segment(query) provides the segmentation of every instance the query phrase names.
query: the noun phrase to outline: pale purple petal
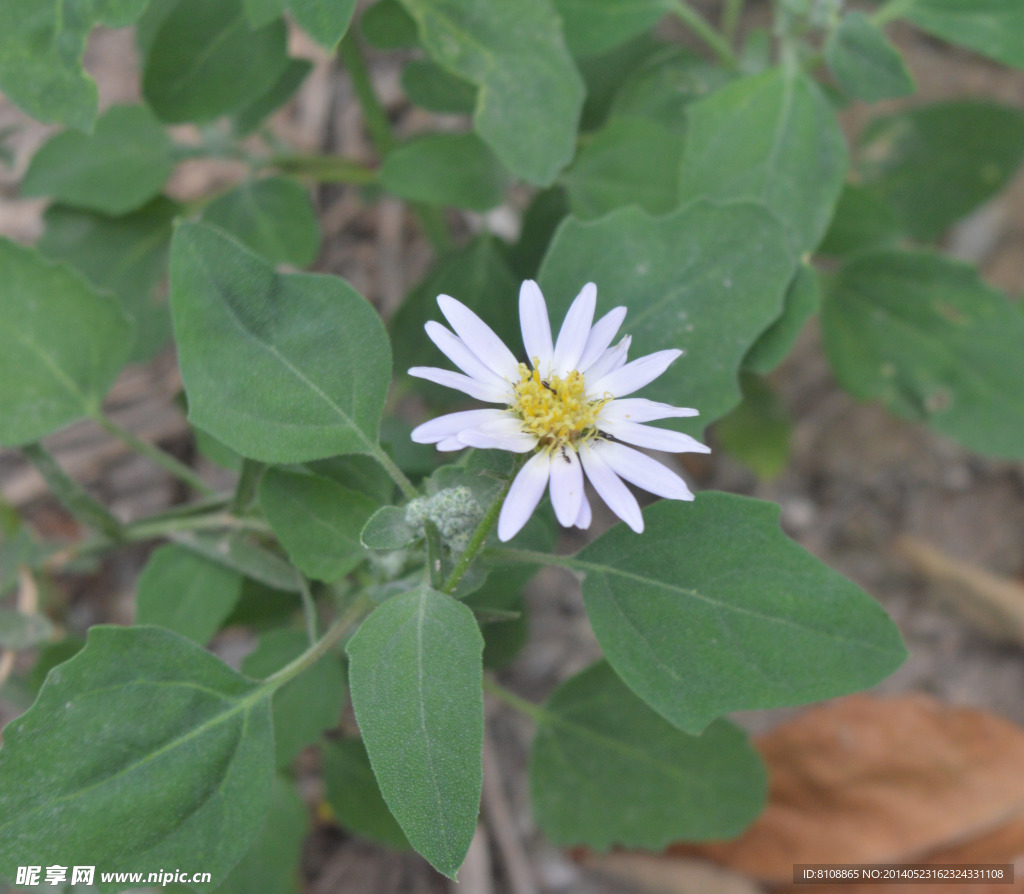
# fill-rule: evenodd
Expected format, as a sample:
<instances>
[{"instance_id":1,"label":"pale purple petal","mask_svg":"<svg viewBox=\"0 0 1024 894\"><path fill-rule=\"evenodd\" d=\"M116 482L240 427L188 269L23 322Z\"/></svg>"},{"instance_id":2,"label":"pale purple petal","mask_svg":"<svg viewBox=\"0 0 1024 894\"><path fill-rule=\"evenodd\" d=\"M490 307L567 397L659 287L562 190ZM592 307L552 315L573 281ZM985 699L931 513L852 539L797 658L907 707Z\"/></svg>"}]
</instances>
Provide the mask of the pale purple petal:
<instances>
[{"instance_id":1,"label":"pale purple petal","mask_svg":"<svg viewBox=\"0 0 1024 894\"><path fill-rule=\"evenodd\" d=\"M604 440L595 442L593 449L619 477L655 495L671 499L693 500L693 495L683 480L670 469L646 455L630 447Z\"/></svg>"},{"instance_id":2,"label":"pale purple petal","mask_svg":"<svg viewBox=\"0 0 1024 894\"><path fill-rule=\"evenodd\" d=\"M519 381L519 364L513 354L501 340L480 317L462 303L447 295L439 295L437 299L440 309L456 333L469 348L478 357L495 373L501 378L511 381Z\"/></svg>"},{"instance_id":3,"label":"pale purple petal","mask_svg":"<svg viewBox=\"0 0 1024 894\"><path fill-rule=\"evenodd\" d=\"M460 339L442 325L434 321L428 321L425 325L425 329L428 335L437 347L458 367L470 377L486 383L508 386L508 382L494 372Z\"/></svg>"},{"instance_id":4,"label":"pale purple petal","mask_svg":"<svg viewBox=\"0 0 1024 894\"><path fill-rule=\"evenodd\" d=\"M644 529L644 520L637 500L618 476L602 458L599 450L591 448L585 444L581 446L580 455L586 476L598 494L615 515L621 519L636 533L642 533Z\"/></svg>"},{"instance_id":5,"label":"pale purple petal","mask_svg":"<svg viewBox=\"0 0 1024 894\"><path fill-rule=\"evenodd\" d=\"M584 495L581 504L580 511L573 526L584 531L590 527L592 520L592 509L586 495Z\"/></svg>"},{"instance_id":6,"label":"pale purple petal","mask_svg":"<svg viewBox=\"0 0 1024 894\"><path fill-rule=\"evenodd\" d=\"M611 372L622 367L626 361L627 353L631 343L631 336L625 336L616 346L607 350L586 372L587 391L588 395L595 395L592 383L596 382Z\"/></svg>"},{"instance_id":7,"label":"pale purple petal","mask_svg":"<svg viewBox=\"0 0 1024 894\"><path fill-rule=\"evenodd\" d=\"M677 407L664 403L657 402L642 398L628 398L611 401L603 407L598 421L612 423L622 421L641 423L676 417L693 417L700 414L696 409Z\"/></svg>"},{"instance_id":8,"label":"pale purple petal","mask_svg":"<svg viewBox=\"0 0 1024 894\"><path fill-rule=\"evenodd\" d=\"M562 325L555 346L551 365L554 374L563 377L572 371L578 369L578 363L586 345L591 329L596 303L596 286L592 283L587 283L570 306Z\"/></svg>"},{"instance_id":9,"label":"pale purple petal","mask_svg":"<svg viewBox=\"0 0 1024 894\"><path fill-rule=\"evenodd\" d=\"M553 345L548 312L545 301L537 283L532 280L527 280L522 283L519 296L519 310L522 334L528 362L532 363L535 357L538 362L536 369L542 370L542 375L547 375L553 355Z\"/></svg>"},{"instance_id":10,"label":"pale purple petal","mask_svg":"<svg viewBox=\"0 0 1024 894\"><path fill-rule=\"evenodd\" d=\"M466 445L462 443L456 438L447 438L437 443L436 448L439 452L451 452L465 449Z\"/></svg>"},{"instance_id":11,"label":"pale purple petal","mask_svg":"<svg viewBox=\"0 0 1024 894\"><path fill-rule=\"evenodd\" d=\"M525 453L534 449L537 445L537 437L524 433L519 433L507 435L495 434L490 434L478 429L470 429L459 432L457 438L462 445L482 449L499 449L517 453Z\"/></svg>"},{"instance_id":12,"label":"pale purple petal","mask_svg":"<svg viewBox=\"0 0 1024 894\"><path fill-rule=\"evenodd\" d=\"M672 453L694 452L701 453L710 453L712 449L689 435L645 425L629 422L602 423L601 430L621 441L640 447Z\"/></svg>"},{"instance_id":13,"label":"pale purple petal","mask_svg":"<svg viewBox=\"0 0 1024 894\"><path fill-rule=\"evenodd\" d=\"M540 500L548 484L551 465L550 456L545 452L539 452L527 462L514 479L501 510L498 523L498 536L500 541L506 542L516 535L527 522Z\"/></svg>"},{"instance_id":14,"label":"pale purple petal","mask_svg":"<svg viewBox=\"0 0 1024 894\"><path fill-rule=\"evenodd\" d=\"M453 371L429 367L415 367L408 370L409 375L427 380L446 387L461 391L466 394L484 402L508 404L512 400L511 386L506 383L500 386L477 380Z\"/></svg>"},{"instance_id":15,"label":"pale purple petal","mask_svg":"<svg viewBox=\"0 0 1024 894\"><path fill-rule=\"evenodd\" d=\"M592 383L588 382L588 392L609 393L617 397L627 395L643 387L661 375L675 359L684 352L674 349L656 352L637 359L608 373Z\"/></svg>"},{"instance_id":16,"label":"pale purple petal","mask_svg":"<svg viewBox=\"0 0 1024 894\"><path fill-rule=\"evenodd\" d=\"M604 316L593 325L577 367L581 373L586 374L589 367L595 363L608 348L625 318L627 310L625 307L617 307Z\"/></svg>"},{"instance_id":17,"label":"pale purple petal","mask_svg":"<svg viewBox=\"0 0 1024 894\"><path fill-rule=\"evenodd\" d=\"M460 431L487 423L499 420L507 417L507 411L488 408L458 412L444 415L431 420L415 428L411 434L411 440L417 443L427 444L436 443L448 438L454 437Z\"/></svg>"},{"instance_id":18,"label":"pale purple petal","mask_svg":"<svg viewBox=\"0 0 1024 894\"><path fill-rule=\"evenodd\" d=\"M563 448L554 452L551 459L550 484L551 501L558 522L565 527L573 526L579 514L581 501L584 496L584 480L581 466L576 451L570 448Z\"/></svg>"}]
</instances>

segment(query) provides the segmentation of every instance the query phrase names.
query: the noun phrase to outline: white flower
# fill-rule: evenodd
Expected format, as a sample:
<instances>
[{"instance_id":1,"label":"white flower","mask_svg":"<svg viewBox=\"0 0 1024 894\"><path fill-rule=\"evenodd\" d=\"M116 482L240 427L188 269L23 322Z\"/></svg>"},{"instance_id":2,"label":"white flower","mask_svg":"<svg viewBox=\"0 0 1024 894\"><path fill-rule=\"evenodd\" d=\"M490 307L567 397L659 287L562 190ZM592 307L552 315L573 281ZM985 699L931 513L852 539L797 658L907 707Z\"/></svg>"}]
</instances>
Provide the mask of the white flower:
<instances>
[{"instance_id":1,"label":"white flower","mask_svg":"<svg viewBox=\"0 0 1024 894\"><path fill-rule=\"evenodd\" d=\"M622 399L660 376L682 351L664 350L626 363L629 336L611 346L627 311L619 306L594 323L596 288L592 282L585 285L569 309L557 338L553 343L546 303L537 284L529 279L522 284L519 302L523 341L531 366L521 362L474 312L450 296L440 295L436 301L455 333L434 321L425 324L430 339L463 373L430 367L413 367L408 373L505 408L469 410L439 417L415 428L411 438L418 443L435 443L442 452L472 447L534 454L519 471L507 495L498 520L498 538L506 542L522 529L548 487L556 517L562 526L590 527L591 508L584 492L584 474L611 510L638 534L645 527L639 505L623 480L666 499L693 500L693 495L679 475L630 445L668 452L710 452L709 448L687 435L642 424L655 420L699 415L697 411L639 398Z\"/></svg>"}]
</instances>

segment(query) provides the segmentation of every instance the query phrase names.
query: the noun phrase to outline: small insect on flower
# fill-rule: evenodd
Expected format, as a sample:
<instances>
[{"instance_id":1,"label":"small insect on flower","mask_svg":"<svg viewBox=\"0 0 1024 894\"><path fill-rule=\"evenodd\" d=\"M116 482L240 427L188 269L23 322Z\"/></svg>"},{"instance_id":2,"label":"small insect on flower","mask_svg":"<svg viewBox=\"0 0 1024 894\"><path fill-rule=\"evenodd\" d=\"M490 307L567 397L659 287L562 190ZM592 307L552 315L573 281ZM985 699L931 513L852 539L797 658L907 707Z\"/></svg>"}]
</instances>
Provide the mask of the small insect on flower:
<instances>
[{"instance_id":1,"label":"small insect on flower","mask_svg":"<svg viewBox=\"0 0 1024 894\"><path fill-rule=\"evenodd\" d=\"M557 338L553 340L546 303L537 284L529 279L522 284L519 301L522 335L529 364L519 362L510 350L474 312L450 296L438 295L438 305L454 332L434 321L426 323L427 336L463 373L430 367L413 367L409 373L504 408L470 410L441 416L414 429L412 439L448 451L471 447L533 454L514 479L498 519L498 537L507 542L525 525L547 487L558 523L587 529L593 516L584 489L584 474L609 508L638 534L645 527L639 505L622 480L667 499L692 500L694 496L679 475L633 447L673 452L710 452L709 448L687 435L642 424L659 419L697 416L699 411L639 398L622 399L659 377L682 352L668 349L627 362L628 336L611 345L626 315L626 307L617 307L595 322L596 285L585 285L568 310Z\"/></svg>"}]
</instances>

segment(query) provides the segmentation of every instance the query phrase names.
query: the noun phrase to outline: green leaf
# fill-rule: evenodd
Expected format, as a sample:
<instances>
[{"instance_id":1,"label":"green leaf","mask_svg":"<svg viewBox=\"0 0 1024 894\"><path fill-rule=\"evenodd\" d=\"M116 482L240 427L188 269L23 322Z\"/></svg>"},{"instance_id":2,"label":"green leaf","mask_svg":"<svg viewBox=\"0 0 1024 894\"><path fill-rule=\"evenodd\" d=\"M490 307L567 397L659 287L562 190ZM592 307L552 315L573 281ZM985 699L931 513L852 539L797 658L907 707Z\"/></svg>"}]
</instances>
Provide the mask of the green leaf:
<instances>
[{"instance_id":1,"label":"green leaf","mask_svg":"<svg viewBox=\"0 0 1024 894\"><path fill-rule=\"evenodd\" d=\"M861 12L851 11L843 17L838 27L830 34L825 47L825 59L840 87L855 98L870 102L912 95L916 86L898 50L888 42L882 30Z\"/></svg>"},{"instance_id":2,"label":"green leaf","mask_svg":"<svg viewBox=\"0 0 1024 894\"><path fill-rule=\"evenodd\" d=\"M671 0L587 0L554 0L554 5L562 20L567 45L575 56L590 56L608 51L649 29L676 6Z\"/></svg>"},{"instance_id":3,"label":"green leaf","mask_svg":"<svg viewBox=\"0 0 1024 894\"><path fill-rule=\"evenodd\" d=\"M1016 0L910 0L899 7L899 15L931 34L1013 66L1024 68L1024 7Z\"/></svg>"},{"instance_id":4,"label":"green leaf","mask_svg":"<svg viewBox=\"0 0 1024 894\"><path fill-rule=\"evenodd\" d=\"M144 106L125 105L111 107L97 120L95 131L90 135L70 130L59 133L46 142L34 155L21 186L22 195L45 196L67 204L113 215L120 215L138 208L160 193L174 166L171 155L173 143L155 116Z\"/></svg>"},{"instance_id":5,"label":"green leaf","mask_svg":"<svg viewBox=\"0 0 1024 894\"><path fill-rule=\"evenodd\" d=\"M53 121L83 130L91 130L96 115L98 96L95 82L83 71L82 60L88 35L94 25L101 24L114 28L126 27L141 14L147 5L147 0L5 0L0 5L0 89L6 97L36 119L48 122Z\"/></svg>"},{"instance_id":6,"label":"green leaf","mask_svg":"<svg viewBox=\"0 0 1024 894\"><path fill-rule=\"evenodd\" d=\"M45 231L37 244L39 251L51 260L65 261L81 273L97 288L113 292L119 300L124 314L135 323L135 341L129 360L136 362L148 360L169 341L171 332L169 308L165 301L155 301L166 275L173 220L181 211L179 204L160 196L138 210L121 217L113 217L60 205L51 205L44 214Z\"/></svg>"},{"instance_id":7,"label":"green leaf","mask_svg":"<svg viewBox=\"0 0 1024 894\"><path fill-rule=\"evenodd\" d=\"M272 468L263 477L259 487L259 502L269 523L294 564L311 578L328 582L340 579L362 562L367 555L360 541L360 533L377 506L373 500L358 492L347 489L323 476Z\"/></svg>"},{"instance_id":8,"label":"green leaf","mask_svg":"<svg viewBox=\"0 0 1024 894\"><path fill-rule=\"evenodd\" d=\"M687 48L673 44L666 46L660 46L648 56L618 84L611 110L612 116L639 116L655 120L674 133L683 134L686 129L686 108L694 101L711 93L733 78L729 72L708 62Z\"/></svg>"},{"instance_id":9,"label":"green leaf","mask_svg":"<svg viewBox=\"0 0 1024 894\"><path fill-rule=\"evenodd\" d=\"M9 609L0 608L0 648L15 650L21 650L35 647L52 638L54 634L54 627L45 615L37 614L26 614Z\"/></svg>"},{"instance_id":10,"label":"green leaf","mask_svg":"<svg viewBox=\"0 0 1024 894\"><path fill-rule=\"evenodd\" d=\"M383 325L373 308L340 278L305 274L277 275L269 264L217 230L202 224L181 224L175 232L171 255L171 303L181 371L189 401L189 419L243 456L269 463L300 462L348 452L376 453L376 438L390 377L390 351Z\"/></svg>"},{"instance_id":11,"label":"green leaf","mask_svg":"<svg viewBox=\"0 0 1024 894\"><path fill-rule=\"evenodd\" d=\"M790 424L789 417L781 400L764 379L750 372L741 374L743 401L715 425L715 437L725 451L751 470L763 481L775 480L785 469L789 458Z\"/></svg>"},{"instance_id":12,"label":"green leaf","mask_svg":"<svg viewBox=\"0 0 1024 894\"><path fill-rule=\"evenodd\" d=\"M813 81L806 75L775 69L758 76L738 79L688 107L688 138L681 168L680 196L683 201L700 196L716 199L749 199L762 201L785 225L795 251L802 253L813 250L826 230L848 169L845 141L832 108Z\"/></svg>"},{"instance_id":13,"label":"green leaf","mask_svg":"<svg viewBox=\"0 0 1024 894\"><path fill-rule=\"evenodd\" d=\"M509 344L513 344L520 338L517 305L518 283L513 276L494 237L484 234L463 247L446 255L408 297L390 322L394 354L402 359L402 371L416 365L438 366L443 360L443 356L424 335L423 327L426 321L440 318L436 299L439 294L452 295L482 316L494 331ZM449 389L417 382L417 391L429 396L433 403L444 405L460 399Z\"/></svg>"},{"instance_id":14,"label":"green leaf","mask_svg":"<svg viewBox=\"0 0 1024 894\"><path fill-rule=\"evenodd\" d=\"M530 758L531 799L537 821L551 841L558 846L584 845L603 852L613 845L659 850L674 842L729 838L738 835L757 815L766 799L766 776L757 754L740 730L723 719L716 722L699 736L691 736L677 729L641 702L603 661L570 678L555 691L540 715Z\"/></svg>"},{"instance_id":15,"label":"green leaf","mask_svg":"<svg viewBox=\"0 0 1024 894\"><path fill-rule=\"evenodd\" d=\"M586 96L581 116L579 130L584 133L593 130L605 123L617 92L631 72L640 66L663 46L648 34L643 34L605 53L576 60L577 66L584 79Z\"/></svg>"},{"instance_id":16,"label":"green leaf","mask_svg":"<svg viewBox=\"0 0 1024 894\"><path fill-rule=\"evenodd\" d=\"M406 521L406 509L394 506L381 506L367 521L360 534L361 543L368 549L383 549L387 550L400 549L413 543L417 538L417 534Z\"/></svg>"},{"instance_id":17,"label":"green leaf","mask_svg":"<svg viewBox=\"0 0 1024 894\"><path fill-rule=\"evenodd\" d=\"M575 151L576 128L584 96L583 82L562 39L560 21L547 0L519 0L514 4L495 4L489 0L402 0L404 6L417 22L423 46L437 64L479 87L473 128L512 173L535 185L549 185Z\"/></svg>"},{"instance_id":18,"label":"green leaf","mask_svg":"<svg viewBox=\"0 0 1024 894\"><path fill-rule=\"evenodd\" d=\"M307 468L314 473L330 478L345 487L367 495L379 505L391 502L395 492L395 484L381 466L369 457L357 455L349 455L335 457L305 464Z\"/></svg>"},{"instance_id":19,"label":"green leaf","mask_svg":"<svg viewBox=\"0 0 1024 894\"><path fill-rule=\"evenodd\" d=\"M794 705L848 693L875 684L897 668L906 654L898 632L879 605L851 582L816 559L779 531L777 505L724 493L702 492L693 504L663 500L644 510L647 532L639 538L620 523L565 563L586 573L582 592L592 627L606 657L625 684L678 728L696 735L713 719L731 711Z\"/></svg>"},{"instance_id":20,"label":"green leaf","mask_svg":"<svg viewBox=\"0 0 1024 894\"><path fill-rule=\"evenodd\" d=\"M14 879L17 866L41 860L58 865L99 865L115 872L194 864L221 880L238 860L259 831L267 811L273 767L273 741L269 693L188 640L158 628L92 627L84 650L50 672L32 709L6 726L0 757L0 875Z\"/></svg>"},{"instance_id":21,"label":"green leaf","mask_svg":"<svg viewBox=\"0 0 1024 894\"><path fill-rule=\"evenodd\" d=\"M279 775L274 776L270 798L270 806L264 826L247 853L216 889L217 894L251 894L255 891L265 894L295 894L300 882L300 863L304 843L310 822L308 810L293 783Z\"/></svg>"},{"instance_id":22,"label":"green leaf","mask_svg":"<svg viewBox=\"0 0 1024 894\"><path fill-rule=\"evenodd\" d=\"M831 225L818 249L820 253L828 255L848 255L867 248L885 247L894 245L906 234L892 206L872 189L848 182L841 193Z\"/></svg>"},{"instance_id":23,"label":"green leaf","mask_svg":"<svg viewBox=\"0 0 1024 894\"><path fill-rule=\"evenodd\" d=\"M243 5L247 20L252 28L259 28L281 17L286 10L287 0L243 0Z\"/></svg>"},{"instance_id":24,"label":"green leaf","mask_svg":"<svg viewBox=\"0 0 1024 894\"><path fill-rule=\"evenodd\" d=\"M182 532L174 536L175 543L196 554L274 589L298 593L300 587L295 569L284 560L273 553L235 533L219 534L208 534L193 532Z\"/></svg>"},{"instance_id":25,"label":"green leaf","mask_svg":"<svg viewBox=\"0 0 1024 894\"><path fill-rule=\"evenodd\" d=\"M349 642L351 698L374 772L387 804L413 847L441 872L453 879L463 861L475 831L481 788L481 755L483 731L481 636L471 610L450 597L424 587L392 598L377 607Z\"/></svg>"},{"instance_id":26,"label":"green leaf","mask_svg":"<svg viewBox=\"0 0 1024 894\"><path fill-rule=\"evenodd\" d=\"M401 82L406 95L414 104L433 112L443 114L460 114L471 115L475 106L477 91L471 83L450 73L435 63L428 60L413 59L402 70Z\"/></svg>"},{"instance_id":27,"label":"green leaf","mask_svg":"<svg viewBox=\"0 0 1024 894\"><path fill-rule=\"evenodd\" d=\"M277 81L264 93L235 113L234 118L234 131L240 136L246 136L257 130L267 117L291 99L313 68L312 62L302 59L290 59Z\"/></svg>"},{"instance_id":28,"label":"green leaf","mask_svg":"<svg viewBox=\"0 0 1024 894\"><path fill-rule=\"evenodd\" d=\"M786 292L783 313L760 336L743 359L743 368L756 373L766 374L775 369L786 357L806 323L818 309L820 302L818 278L813 268L804 263L797 267L796 273Z\"/></svg>"},{"instance_id":29,"label":"green leaf","mask_svg":"<svg viewBox=\"0 0 1024 894\"><path fill-rule=\"evenodd\" d=\"M159 25L146 54L142 83L144 96L157 115L165 122L204 122L241 109L265 93L276 83L288 64L285 24L280 18L256 30L250 28L240 0L180 0Z\"/></svg>"},{"instance_id":30,"label":"green leaf","mask_svg":"<svg viewBox=\"0 0 1024 894\"><path fill-rule=\"evenodd\" d=\"M558 226L569 213L568 193L561 187L557 186L537 193L523 215L519 239L508 251L508 264L517 279L536 278L538 270Z\"/></svg>"},{"instance_id":31,"label":"green leaf","mask_svg":"<svg viewBox=\"0 0 1024 894\"><path fill-rule=\"evenodd\" d=\"M356 5L356 0L288 0L289 8L296 22L323 47L333 51L348 30Z\"/></svg>"},{"instance_id":32,"label":"green leaf","mask_svg":"<svg viewBox=\"0 0 1024 894\"><path fill-rule=\"evenodd\" d=\"M507 177L501 164L485 143L474 134L437 133L417 137L391 151L379 170L379 181L385 189L405 199L439 205L448 205L480 211L489 210L502 202Z\"/></svg>"},{"instance_id":33,"label":"green leaf","mask_svg":"<svg viewBox=\"0 0 1024 894\"><path fill-rule=\"evenodd\" d=\"M930 253L881 251L859 255L837 273L823 305L822 322L826 352L841 384L859 399L880 399L895 415L918 420L982 453L1010 458L1024 457L1024 404L1020 384L1024 379L1024 315L998 291L980 281L974 268Z\"/></svg>"},{"instance_id":34,"label":"green leaf","mask_svg":"<svg viewBox=\"0 0 1024 894\"><path fill-rule=\"evenodd\" d=\"M342 665L335 655L327 654L281 687L273 695L272 712L277 766L282 767L290 763L307 746L317 741L324 731L337 726L346 701L345 678ZM262 679L276 672L308 650L310 644L304 633L293 630L274 630L262 636L255 650L242 661L242 672L249 676Z\"/></svg>"},{"instance_id":35,"label":"green leaf","mask_svg":"<svg viewBox=\"0 0 1024 894\"><path fill-rule=\"evenodd\" d=\"M915 108L906 112L873 121L866 130L860 149L862 182L871 186L895 208L900 220L914 238L933 240L959 219L1002 189L1009 181L1024 159L1024 111L993 103L970 100L954 100Z\"/></svg>"},{"instance_id":36,"label":"green leaf","mask_svg":"<svg viewBox=\"0 0 1024 894\"><path fill-rule=\"evenodd\" d=\"M239 573L212 562L177 545L169 544L158 548L151 556L138 580L136 623L164 627L203 646L210 640L233 610L240 597L243 578Z\"/></svg>"},{"instance_id":37,"label":"green leaf","mask_svg":"<svg viewBox=\"0 0 1024 894\"><path fill-rule=\"evenodd\" d=\"M683 139L654 121L642 118L613 118L582 147L575 161L562 180L568 191L571 208L576 217L585 220L601 216L618 208L635 204L654 214L669 212L677 206L677 186Z\"/></svg>"},{"instance_id":38,"label":"green leaf","mask_svg":"<svg viewBox=\"0 0 1024 894\"><path fill-rule=\"evenodd\" d=\"M317 257L321 239L319 225L307 190L294 181L279 176L247 181L212 201L203 211L202 220L226 230L251 250L275 264L284 263L299 267L309 266Z\"/></svg>"},{"instance_id":39,"label":"green leaf","mask_svg":"<svg viewBox=\"0 0 1024 894\"><path fill-rule=\"evenodd\" d=\"M353 832L394 848L407 849L411 847L397 822L388 809L375 777L363 741L358 738L345 738L322 745L322 769L328 804L340 824Z\"/></svg>"},{"instance_id":40,"label":"green leaf","mask_svg":"<svg viewBox=\"0 0 1024 894\"><path fill-rule=\"evenodd\" d=\"M417 26L415 21L405 10L397 0L378 0L367 9L360 19L360 28L364 37L372 47L383 50L412 48L418 46Z\"/></svg>"},{"instance_id":41,"label":"green leaf","mask_svg":"<svg viewBox=\"0 0 1024 894\"><path fill-rule=\"evenodd\" d=\"M131 347L132 327L112 295L97 292L79 275L63 265L49 263L36 251L0 238L0 279L5 285L0 291L0 444L11 447L27 444L99 408L103 397L126 360Z\"/></svg>"},{"instance_id":42,"label":"green leaf","mask_svg":"<svg viewBox=\"0 0 1024 894\"><path fill-rule=\"evenodd\" d=\"M580 223L570 217L558 231L541 269L540 282L554 321L558 321L585 282L595 281L603 310L624 303L630 310L622 331L633 336L631 356L641 356L661 349L680 348L687 352L643 392L646 398L698 408L702 416L687 425L695 433L733 407L741 399L736 377L744 354L783 309L783 298L795 265L783 226L761 206L748 203L716 204L698 201L667 217L653 218L634 208L620 210L592 223Z\"/></svg>"}]
</instances>

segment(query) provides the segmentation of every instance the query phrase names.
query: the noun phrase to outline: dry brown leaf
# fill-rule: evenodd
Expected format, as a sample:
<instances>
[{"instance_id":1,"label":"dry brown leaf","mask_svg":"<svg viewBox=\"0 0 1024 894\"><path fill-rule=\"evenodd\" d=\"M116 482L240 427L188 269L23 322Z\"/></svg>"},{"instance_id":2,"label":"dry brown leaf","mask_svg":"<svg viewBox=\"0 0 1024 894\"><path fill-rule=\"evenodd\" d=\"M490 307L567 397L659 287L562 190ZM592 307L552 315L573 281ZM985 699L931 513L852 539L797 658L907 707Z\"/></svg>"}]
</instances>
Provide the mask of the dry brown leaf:
<instances>
[{"instance_id":1,"label":"dry brown leaf","mask_svg":"<svg viewBox=\"0 0 1024 894\"><path fill-rule=\"evenodd\" d=\"M580 859L581 865L654 894L760 894L762 889L749 878L704 860L682 858L667 860L663 856L636 852L614 852L607 854L585 853Z\"/></svg>"},{"instance_id":2,"label":"dry brown leaf","mask_svg":"<svg viewBox=\"0 0 1024 894\"><path fill-rule=\"evenodd\" d=\"M923 695L883 699L860 694L811 710L762 737L757 744L768 766L771 780L768 808L747 832L736 841L672 848L671 852L705 857L759 879L791 884L794 863L889 863L922 862L938 851L977 840L1024 816L1024 730L985 711L949 706ZM988 862L1005 862L1016 858L1013 854Z\"/></svg>"},{"instance_id":3,"label":"dry brown leaf","mask_svg":"<svg viewBox=\"0 0 1024 894\"><path fill-rule=\"evenodd\" d=\"M1024 585L1017 581L996 575L978 566L957 560L924 541L904 535L896 542L896 551L922 574L940 585L934 592L966 620L994 638L1024 643Z\"/></svg>"}]
</instances>

